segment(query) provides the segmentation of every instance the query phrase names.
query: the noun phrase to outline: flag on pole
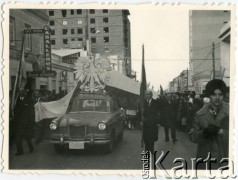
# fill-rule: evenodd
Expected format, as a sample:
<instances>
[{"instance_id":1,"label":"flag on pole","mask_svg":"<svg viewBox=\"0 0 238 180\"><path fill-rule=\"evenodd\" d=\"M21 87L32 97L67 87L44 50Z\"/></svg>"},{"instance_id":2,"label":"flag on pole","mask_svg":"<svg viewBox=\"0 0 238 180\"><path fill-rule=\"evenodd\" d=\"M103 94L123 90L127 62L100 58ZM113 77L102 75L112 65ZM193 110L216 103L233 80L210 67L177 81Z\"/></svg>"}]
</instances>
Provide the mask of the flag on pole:
<instances>
[{"instance_id":1,"label":"flag on pole","mask_svg":"<svg viewBox=\"0 0 238 180\"><path fill-rule=\"evenodd\" d=\"M162 86L160 84L160 95L163 95L164 94Z\"/></svg>"},{"instance_id":2,"label":"flag on pole","mask_svg":"<svg viewBox=\"0 0 238 180\"><path fill-rule=\"evenodd\" d=\"M140 109L141 113L142 127L141 142L141 146L143 149L143 126L144 114L143 116L144 112L144 101L145 97L144 99L146 88L147 90L146 75L144 60L144 43L142 46L142 72L141 79L140 94Z\"/></svg>"},{"instance_id":3,"label":"flag on pole","mask_svg":"<svg viewBox=\"0 0 238 180\"><path fill-rule=\"evenodd\" d=\"M24 44L24 39L25 39L23 35L22 43L21 56L19 61L18 70L17 72L15 81L13 91L11 102L11 109L12 111L10 112L13 112L16 102L18 95L18 93L19 89L24 88L27 82L26 67L25 59Z\"/></svg>"},{"instance_id":4,"label":"flag on pole","mask_svg":"<svg viewBox=\"0 0 238 180\"><path fill-rule=\"evenodd\" d=\"M19 78L19 87L20 89L24 88L27 82L26 66L25 57L25 53L24 49L23 49L21 61L21 64Z\"/></svg>"}]
</instances>

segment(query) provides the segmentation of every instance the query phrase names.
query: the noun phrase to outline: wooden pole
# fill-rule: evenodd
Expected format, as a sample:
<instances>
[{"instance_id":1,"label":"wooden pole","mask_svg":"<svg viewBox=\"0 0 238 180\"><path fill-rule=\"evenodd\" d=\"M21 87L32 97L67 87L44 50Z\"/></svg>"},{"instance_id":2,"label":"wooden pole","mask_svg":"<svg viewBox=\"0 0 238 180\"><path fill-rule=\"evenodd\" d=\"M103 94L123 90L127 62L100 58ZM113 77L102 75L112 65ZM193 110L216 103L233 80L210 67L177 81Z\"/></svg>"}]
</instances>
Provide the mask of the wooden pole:
<instances>
[{"instance_id":1,"label":"wooden pole","mask_svg":"<svg viewBox=\"0 0 238 180\"><path fill-rule=\"evenodd\" d=\"M214 76L216 76L215 71L216 73L215 68L215 46L213 41L212 46L212 53L213 67L213 79L217 78Z\"/></svg>"}]
</instances>

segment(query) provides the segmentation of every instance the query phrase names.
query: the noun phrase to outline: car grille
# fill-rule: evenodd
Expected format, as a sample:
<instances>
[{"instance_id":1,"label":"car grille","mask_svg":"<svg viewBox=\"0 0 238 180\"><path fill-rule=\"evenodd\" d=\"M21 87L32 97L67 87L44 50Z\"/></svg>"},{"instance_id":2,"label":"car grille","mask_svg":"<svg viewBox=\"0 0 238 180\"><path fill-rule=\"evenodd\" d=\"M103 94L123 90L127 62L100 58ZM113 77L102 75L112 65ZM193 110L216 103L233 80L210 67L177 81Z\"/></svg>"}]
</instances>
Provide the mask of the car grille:
<instances>
[{"instance_id":1,"label":"car grille","mask_svg":"<svg viewBox=\"0 0 238 180\"><path fill-rule=\"evenodd\" d=\"M69 127L70 135L71 138L76 138L85 137L87 132L87 127L86 125L83 125L79 126L71 126Z\"/></svg>"}]
</instances>

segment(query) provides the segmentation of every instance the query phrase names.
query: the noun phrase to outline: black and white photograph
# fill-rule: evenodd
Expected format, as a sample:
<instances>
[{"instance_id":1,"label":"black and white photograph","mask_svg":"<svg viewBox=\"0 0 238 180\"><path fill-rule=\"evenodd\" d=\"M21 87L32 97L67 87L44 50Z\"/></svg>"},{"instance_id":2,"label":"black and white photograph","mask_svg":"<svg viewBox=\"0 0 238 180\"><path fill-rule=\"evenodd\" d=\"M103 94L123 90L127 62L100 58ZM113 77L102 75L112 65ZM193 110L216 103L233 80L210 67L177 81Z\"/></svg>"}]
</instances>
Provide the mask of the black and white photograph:
<instances>
[{"instance_id":1,"label":"black and white photograph","mask_svg":"<svg viewBox=\"0 0 238 180\"><path fill-rule=\"evenodd\" d=\"M135 6L79 5L24 5L10 4L5 6L5 18L4 22L6 38L4 42L5 47L5 70L3 87L5 95L4 127L4 162L6 171L22 170L28 172L52 171L56 172L89 170L94 171L107 170L115 171L132 170L146 179L155 177L158 172L174 169L182 171L192 170L217 171L233 169L233 152L234 116L230 114L234 109L234 77L235 71L234 60L234 6L167 6L139 5Z\"/></svg>"}]
</instances>

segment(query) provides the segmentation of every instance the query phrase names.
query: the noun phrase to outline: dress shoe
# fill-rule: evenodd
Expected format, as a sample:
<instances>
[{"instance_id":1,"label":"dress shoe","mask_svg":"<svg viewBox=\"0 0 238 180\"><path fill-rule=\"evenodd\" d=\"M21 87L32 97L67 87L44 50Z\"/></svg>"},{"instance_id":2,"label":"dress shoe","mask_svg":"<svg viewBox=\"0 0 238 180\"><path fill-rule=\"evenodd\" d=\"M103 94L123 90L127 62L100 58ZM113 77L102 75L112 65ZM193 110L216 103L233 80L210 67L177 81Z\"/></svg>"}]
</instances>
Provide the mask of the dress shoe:
<instances>
[{"instance_id":1,"label":"dress shoe","mask_svg":"<svg viewBox=\"0 0 238 180\"><path fill-rule=\"evenodd\" d=\"M30 153L33 153L34 151L33 145L32 147L29 147Z\"/></svg>"},{"instance_id":2,"label":"dress shoe","mask_svg":"<svg viewBox=\"0 0 238 180\"><path fill-rule=\"evenodd\" d=\"M17 156L19 156L25 153L22 152L18 152L14 155Z\"/></svg>"},{"instance_id":3,"label":"dress shoe","mask_svg":"<svg viewBox=\"0 0 238 180\"><path fill-rule=\"evenodd\" d=\"M177 142L177 139L173 139L173 143Z\"/></svg>"}]
</instances>

